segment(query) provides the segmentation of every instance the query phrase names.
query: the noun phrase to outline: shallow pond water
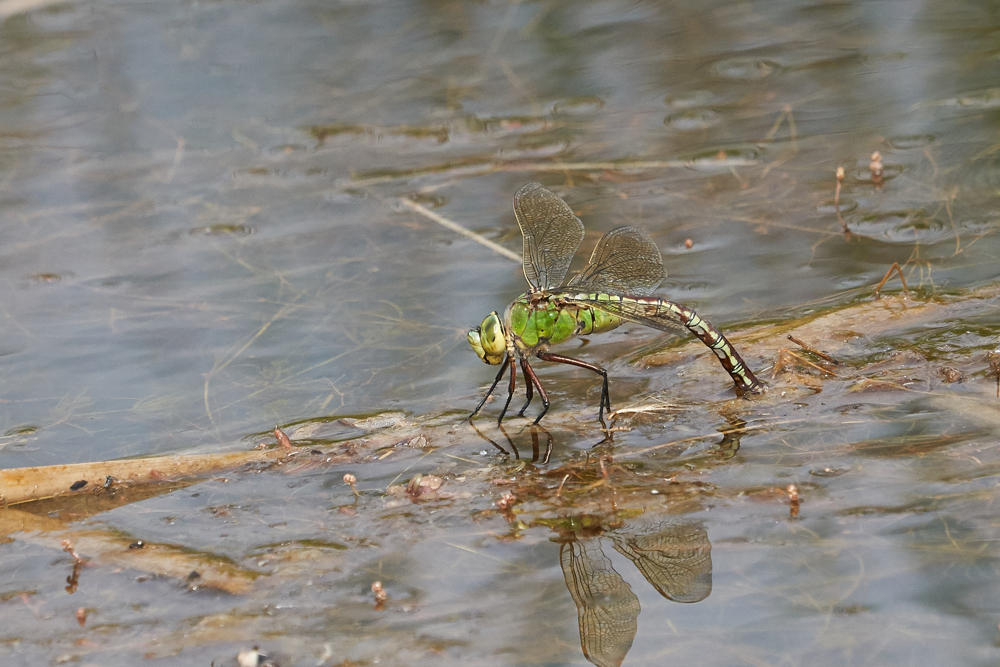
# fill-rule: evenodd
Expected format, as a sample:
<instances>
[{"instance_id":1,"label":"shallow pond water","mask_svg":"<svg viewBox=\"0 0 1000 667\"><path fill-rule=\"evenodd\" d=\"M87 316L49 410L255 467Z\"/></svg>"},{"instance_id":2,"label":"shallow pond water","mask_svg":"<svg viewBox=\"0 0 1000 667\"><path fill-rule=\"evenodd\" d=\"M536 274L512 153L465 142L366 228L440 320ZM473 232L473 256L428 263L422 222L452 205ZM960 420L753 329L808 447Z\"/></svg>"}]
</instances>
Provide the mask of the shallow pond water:
<instances>
[{"instance_id":1,"label":"shallow pond water","mask_svg":"<svg viewBox=\"0 0 1000 667\"><path fill-rule=\"evenodd\" d=\"M1000 90L1000 9L980 2L711 2L134 2L97 0L19 7L0 2L0 284L0 470L138 457L254 451L277 423L304 449L278 465L264 463L115 491L88 487L75 498L7 507L0 556L0 656L14 664L230 664L255 645L283 665L546 664L996 664L1000 649L996 493L999 404L988 354L996 349ZM765 397L742 401L704 348L633 325L558 349L608 368L619 430L607 442L595 419L601 390L592 373L537 363L553 404L540 431L517 417L496 428L497 400L471 425L463 422L495 375L469 350L465 331L527 289L520 263L439 223L440 215L517 254L522 246L510 198L529 181L541 182L566 200L587 227L576 270L604 232L623 223L645 228L662 251L669 275L658 293L690 306L725 331L770 388ZM873 288L896 261L910 290L892 277L876 302ZM784 338L788 334L833 356L836 365Z\"/></svg>"}]
</instances>

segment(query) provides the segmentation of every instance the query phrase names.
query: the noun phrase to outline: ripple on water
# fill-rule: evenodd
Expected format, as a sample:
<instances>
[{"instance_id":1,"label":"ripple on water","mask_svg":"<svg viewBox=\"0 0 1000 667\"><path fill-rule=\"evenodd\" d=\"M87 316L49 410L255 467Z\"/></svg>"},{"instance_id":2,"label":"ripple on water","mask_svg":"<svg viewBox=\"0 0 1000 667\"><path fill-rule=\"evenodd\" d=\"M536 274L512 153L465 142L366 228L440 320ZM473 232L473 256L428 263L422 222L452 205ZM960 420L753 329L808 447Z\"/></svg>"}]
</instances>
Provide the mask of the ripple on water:
<instances>
[{"instance_id":1,"label":"ripple on water","mask_svg":"<svg viewBox=\"0 0 1000 667\"><path fill-rule=\"evenodd\" d=\"M841 214L855 210L858 206L858 202L854 200L840 197L839 204L835 205L835 200L831 199L823 200L816 205L815 209L818 213L835 215L838 210L838 206Z\"/></svg>"},{"instance_id":2,"label":"ripple on water","mask_svg":"<svg viewBox=\"0 0 1000 667\"><path fill-rule=\"evenodd\" d=\"M740 57L719 61L712 64L710 68L711 75L721 78L735 80L759 80L765 78L782 69L781 65L773 61L763 59L745 58Z\"/></svg>"},{"instance_id":3,"label":"ripple on water","mask_svg":"<svg viewBox=\"0 0 1000 667\"><path fill-rule=\"evenodd\" d=\"M945 101L947 103L959 106L975 108L995 108L1000 107L1000 88L989 88L987 89L968 93L962 96Z\"/></svg>"},{"instance_id":4,"label":"ripple on water","mask_svg":"<svg viewBox=\"0 0 1000 667\"><path fill-rule=\"evenodd\" d=\"M711 91L703 90L694 91L667 96L664 101L669 108L678 109L683 109L708 105L717 98Z\"/></svg>"},{"instance_id":5,"label":"ripple on water","mask_svg":"<svg viewBox=\"0 0 1000 667\"><path fill-rule=\"evenodd\" d=\"M978 235L982 235L994 232L1000 225L1000 212L993 211L985 214L984 216L966 220L958 224L965 231Z\"/></svg>"},{"instance_id":6,"label":"ripple on water","mask_svg":"<svg viewBox=\"0 0 1000 667\"><path fill-rule=\"evenodd\" d=\"M897 164L884 164L882 174L882 180L887 181L895 178L904 172L904 166ZM871 182L873 178L871 171L867 168L860 168L856 171L854 176L857 181L867 182Z\"/></svg>"},{"instance_id":7,"label":"ripple on water","mask_svg":"<svg viewBox=\"0 0 1000 667\"><path fill-rule=\"evenodd\" d=\"M888 140L890 147L897 150L905 150L922 147L930 144L937 138L931 134L915 134L913 135L902 135L891 137Z\"/></svg>"},{"instance_id":8,"label":"ripple on water","mask_svg":"<svg viewBox=\"0 0 1000 667\"><path fill-rule=\"evenodd\" d=\"M868 277L864 275L851 275L849 276L845 276L839 279L836 283L837 287L841 289L851 289L868 285L870 282Z\"/></svg>"},{"instance_id":9,"label":"ripple on water","mask_svg":"<svg viewBox=\"0 0 1000 667\"><path fill-rule=\"evenodd\" d=\"M963 183L964 190L973 195L991 193L1000 188L1000 156L990 156L983 159L966 161L954 169L956 181Z\"/></svg>"},{"instance_id":10,"label":"ripple on water","mask_svg":"<svg viewBox=\"0 0 1000 667\"><path fill-rule=\"evenodd\" d=\"M810 475L821 477L834 477L839 476L849 471L849 468L845 468L823 467L825 468L811 469L809 472Z\"/></svg>"},{"instance_id":11,"label":"ripple on water","mask_svg":"<svg viewBox=\"0 0 1000 667\"><path fill-rule=\"evenodd\" d=\"M664 125L680 131L686 131L706 129L718 124L720 120L719 114L711 109L703 108L689 108L674 114L669 115L664 118Z\"/></svg>"},{"instance_id":12,"label":"ripple on water","mask_svg":"<svg viewBox=\"0 0 1000 667\"><path fill-rule=\"evenodd\" d=\"M412 200L429 208L441 208L449 203L449 198L443 195L434 193L418 193L412 197Z\"/></svg>"},{"instance_id":13,"label":"ripple on water","mask_svg":"<svg viewBox=\"0 0 1000 667\"><path fill-rule=\"evenodd\" d=\"M216 237L235 236L245 236L250 235L254 231L252 227L240 224L220 223L207 226L193 228L189 230L189 234L196 236Z\"/></svg>"},{"instance_id":14,"label":"ripple on water","mask_svg":"<svg viewBox=\"0 0 1000 667\"><path fill-rule=\"evenodd\" d=\"M603 108L605 103L602 98L595 96L580 96L566 99L555 103L552 110L554 114L568 115L570 114L575 115L593 113Z\"/></svg>"},{"instance_id":15,"label":"ripple on water","mask_svg":"<svg viewBox=\"0 0 1000 667\"><path fill-rule=\"evenodd\" d=\"M850 231L861 236L902 243L911 243L920 242L925 243L938 241L951 235L951 228L943 222L931 217L922 209L904 209L861 216L848 224Z\"/></svg>"},{"instance_id":16,"label":"ripple on water","mask_svg":"<svg viewBox=\"0 0 1000 667\"><path fill-rule=\"evenodd\" d=\"M693 295L703 296L710 293L716 286L713 284L703 281L696 281L682 282L667 279L663 282L659 289L667 293L672 294L684 293L689 295ZM688 295L687 299L694 298L694 297Z\"/></svg>"}]
</instances>

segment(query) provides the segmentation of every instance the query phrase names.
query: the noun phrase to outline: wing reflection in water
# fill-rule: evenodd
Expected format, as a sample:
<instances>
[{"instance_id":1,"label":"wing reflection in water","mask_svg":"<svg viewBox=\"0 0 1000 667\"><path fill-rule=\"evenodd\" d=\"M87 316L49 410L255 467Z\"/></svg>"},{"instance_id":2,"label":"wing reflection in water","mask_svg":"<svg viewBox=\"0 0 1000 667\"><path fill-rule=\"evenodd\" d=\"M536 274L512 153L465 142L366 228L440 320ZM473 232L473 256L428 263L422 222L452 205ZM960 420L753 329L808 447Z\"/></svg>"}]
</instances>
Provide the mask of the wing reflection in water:
<instances>
[{"instance_id":1,"label":"wing reflection in water","mask_svg":"<svg viewBox=\"0 0 1000 667\"><path fill-rule=\"evenodd\" d=\"M688 603L698 602L708 597L712 589L712 573L711 546L706 532L702 527L691 524L661 524L639 533L628 534L620 532L611 536L615 549L631 560L650 584L663 596L675 602Z\"/></svg>"},{"instance_id":2,"label":"wing reflection in water","mask_svg":"<svg viewBox=\"0 0 1000 667\"><path fill-rule=\"evenodd\" d=\"M582 649L587 660L600 667L612 666L619 667L631 646L637 630L637 618L640 610L639 601L629 586L613 568L611 561L604 555L598 538L589 538L562 544L560 548L560 558L566 584L577 608Z\"/></svg>"},{"instance_id":3,"label":"wing reflection in water","mask_svg":"<svg viewBox=\"0 0 1000 667\"><path fill-rule=\"evenodd\" d=\"M619 667L630 649L637 631L637 619L640 609L639 600L603 552L599 537L587 537L561 543L560 559L566 585L577 608L582 649L587 660L599 667ZM616 550L633 562L645 579L664 597L676 602L693 603L708 598L712 588L711 546L705 529L696 524L658 523L644 527L628 526L614 531L609 536Z\"/></svg>"}]
</instances>

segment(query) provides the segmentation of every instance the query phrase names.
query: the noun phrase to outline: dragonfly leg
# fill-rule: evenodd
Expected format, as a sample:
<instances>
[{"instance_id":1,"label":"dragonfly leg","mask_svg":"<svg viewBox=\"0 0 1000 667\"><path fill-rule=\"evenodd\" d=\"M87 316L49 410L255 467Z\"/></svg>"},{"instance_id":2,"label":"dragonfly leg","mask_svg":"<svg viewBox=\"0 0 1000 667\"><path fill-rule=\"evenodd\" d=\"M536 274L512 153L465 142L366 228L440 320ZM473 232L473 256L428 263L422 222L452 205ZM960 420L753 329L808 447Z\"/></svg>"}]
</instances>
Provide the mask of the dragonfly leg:
<instances>
[{"instance_id":1,"label":"dragonfly leg","mask_svg":"<svg viewBox=\"0 0 1000 667\"><path fill-rule=\"evenodd\" d=\"M503 363L491 386L468 419L470 420L477 415L492 394L502 378L507 369L508 363Z\"/></svg>"},{"instance_id":2,"label":"dragonfly leg","mask_svg":"<svg viewBox=\"0 0 1000 667\"><path fill-rule=\"evenodd\" d=\"M507 357L507 359L504 363L505 366L509 366L510 372L510 379L507 399L503 408L498 418L498 426L500 426L512 399L516 385L516 367L514 358L512 355Z\"/></svg>"},{"instance_id":3,"label":"dragonfly leg","mask_svg":"<svg viewBox=\"0 0 1000 667\"><path fill-rule=\"evenodd\" d=\"M609 392L609 387L607 371L601 367L576 359L548 352L537 352L536 356L545 361L568 364L587 369L595 372L601 375L603 379L602 391L599 412L599 420L603 425L604 421L603 416L605 409L611 411Z\"/></svg>"},{"instance_id":4,"label":"dragonfly leg","mask_svg":"<svg viewBox=\"0 0 1000 667\"><path fill-rule=\"evenodd\" d=\"M524 416L525 411L533 400L533 389L534 383L532 376L534 375L532 370L528 364L526 358L522 357L520 363L523 372L527 379L526 392L527 401L517 414L517 416Z\"/></svg>"},{"instance_id":5,"label":"dragonfly leg","mask_svg":"<svg viewBox=\"0 0 1000 667\"><path fill-rule=\"evenodd\" d=\"M528 363L526 359L522 359L522 368L528 380L530 389L532 384L535 386L543 403L543 410L536 418L532 425L537 425L541 419L546 413L550 406L550 402L545 391L533 369Z\"/></svg>"}]
</instances>

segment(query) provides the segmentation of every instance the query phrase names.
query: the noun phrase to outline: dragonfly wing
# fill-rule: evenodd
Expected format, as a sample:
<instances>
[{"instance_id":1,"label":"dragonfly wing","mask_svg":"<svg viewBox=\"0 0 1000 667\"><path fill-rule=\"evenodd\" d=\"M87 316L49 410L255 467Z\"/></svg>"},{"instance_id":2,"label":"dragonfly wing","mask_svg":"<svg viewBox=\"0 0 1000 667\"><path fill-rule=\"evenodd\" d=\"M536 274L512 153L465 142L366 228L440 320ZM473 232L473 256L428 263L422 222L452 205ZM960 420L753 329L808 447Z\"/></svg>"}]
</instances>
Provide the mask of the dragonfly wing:
<instances>
[{"instance_id":1,"label":"dragonfly wing","mask_svg":"<svg viewBox=\"0 0 1000 667\"><path fill-rule=\"evenodd\" d=\"M530 183L521 187L514 195L514 211L523 236L523 265L525 277L535 292L560 286L584 236L584 226L562 199L538 183Z\"/></svg>"},{"instance_id":2,"label":"dragonfly wing","mask_svg":"<svg viewBox=\"0 0 1000 667\"><path fill-rule=\"evenodd\" d=\"M600 239L586 268L569 282L569 286L579 287L588 292L601 292L615 294L633 294L639 296L648 296L657 288L665 277L661 254L657 246L644 230L630 226L621 226L610 231Z\"/></svg>"}]
</instances>

